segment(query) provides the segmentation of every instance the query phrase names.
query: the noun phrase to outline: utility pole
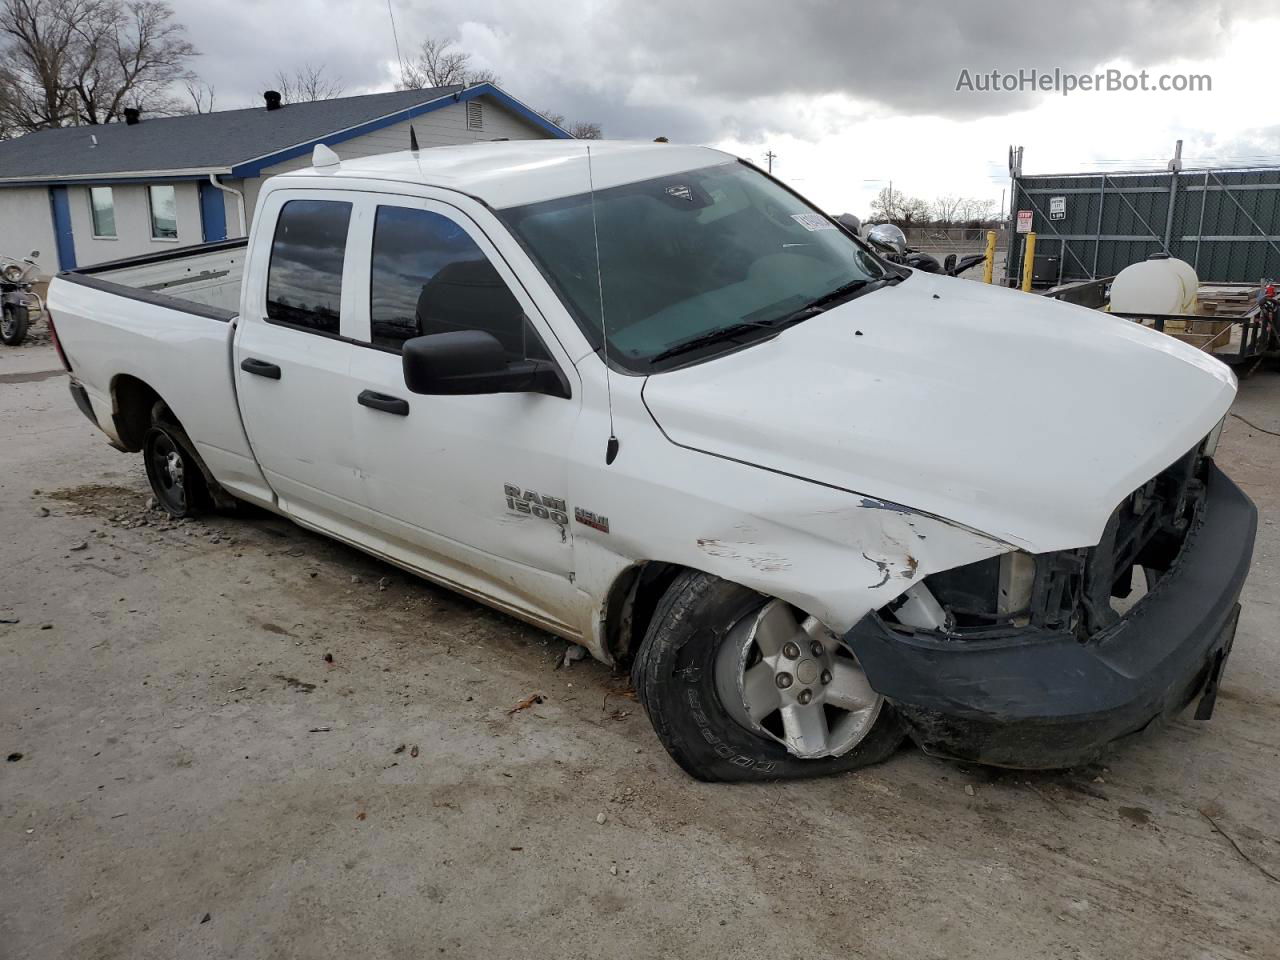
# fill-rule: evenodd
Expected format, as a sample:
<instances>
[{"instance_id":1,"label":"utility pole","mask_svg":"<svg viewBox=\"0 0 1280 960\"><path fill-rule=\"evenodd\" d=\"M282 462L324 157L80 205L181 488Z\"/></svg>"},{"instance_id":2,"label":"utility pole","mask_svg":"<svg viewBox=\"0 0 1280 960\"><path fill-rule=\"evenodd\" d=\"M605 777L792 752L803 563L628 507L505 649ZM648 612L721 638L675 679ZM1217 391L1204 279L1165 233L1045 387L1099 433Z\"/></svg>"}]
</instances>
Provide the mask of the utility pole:
<instances>
[{"instance_id":1,"label":"utility pole","mask_svg":"<svg viewBox=\"0 0 1280 960\"><path fill-rule=\"evenodd\" d=\"M765 158L767 162L767 169L770 174L772 173L772 167L774 159L778 156L771 150L765 153Z\"/></svg>"}]
</instances>

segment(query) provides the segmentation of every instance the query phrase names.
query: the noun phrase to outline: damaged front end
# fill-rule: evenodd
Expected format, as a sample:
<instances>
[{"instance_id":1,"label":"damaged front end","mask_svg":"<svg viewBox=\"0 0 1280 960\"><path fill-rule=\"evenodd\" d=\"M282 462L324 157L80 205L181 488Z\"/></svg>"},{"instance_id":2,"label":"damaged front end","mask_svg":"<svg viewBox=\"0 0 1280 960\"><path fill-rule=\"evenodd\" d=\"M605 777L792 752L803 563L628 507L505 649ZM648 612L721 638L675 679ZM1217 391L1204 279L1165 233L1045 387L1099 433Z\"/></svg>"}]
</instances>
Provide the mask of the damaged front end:
<instances>
[{"instance_id":1,"label":"damaged front end","mask_svg":"<svg viewBox=\"0 0 1280 960\"><path fill-rule=\"evenodd\" d=\"M1233 639L1240 591L1249 566L1257 517L1252 503L1212 461L1212 436L1131 494L1114 510L1097 545L1036 555L1014 552L931 575L886 607L863 618L846 637L874 687L896 705L923 750L939 755L1005 766L1035 768L1068 766L1091 759L1109 742L1179 710L1201 694L1201 718L1208 719L1222 667Z\"/></svg>"}]
</instances>

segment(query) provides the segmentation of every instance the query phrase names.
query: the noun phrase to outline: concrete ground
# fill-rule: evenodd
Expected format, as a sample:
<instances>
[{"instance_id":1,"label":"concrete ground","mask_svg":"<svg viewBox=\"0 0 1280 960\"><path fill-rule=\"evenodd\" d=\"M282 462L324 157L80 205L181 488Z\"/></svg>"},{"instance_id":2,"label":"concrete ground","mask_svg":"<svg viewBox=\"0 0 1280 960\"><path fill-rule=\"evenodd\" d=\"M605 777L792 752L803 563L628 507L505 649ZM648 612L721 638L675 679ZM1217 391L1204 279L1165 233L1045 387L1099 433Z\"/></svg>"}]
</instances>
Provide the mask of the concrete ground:
<instances>
[{"instance_id":1,"label":"concrete ground","mask_svg":"<svg viewBox=\"0 0 1280 960\"><path fill-rule=\"evenodd\" d=\"M1212 723L1184 719L1118 747L1089 769L1030 775L954 765L905 749L881 767L824 781L754 786L701 785L668 761L622 679L587 661L557 670L564 643L267 515L174 524L149 511L140 458L113 452L75 409L48 341L0 353L0 755L0 895L0 959L229 957L886 958L1255 958L1280 956L1280 524L1280 437L1229 419L1220 459L1257 501L1263 520L1235 651ZM1236 410L1259 427L1280 433L1280 374L1261 372L1244 383ZM513 704L536 692L545 702L511 714Z\"/></svg>"}]
</instances>

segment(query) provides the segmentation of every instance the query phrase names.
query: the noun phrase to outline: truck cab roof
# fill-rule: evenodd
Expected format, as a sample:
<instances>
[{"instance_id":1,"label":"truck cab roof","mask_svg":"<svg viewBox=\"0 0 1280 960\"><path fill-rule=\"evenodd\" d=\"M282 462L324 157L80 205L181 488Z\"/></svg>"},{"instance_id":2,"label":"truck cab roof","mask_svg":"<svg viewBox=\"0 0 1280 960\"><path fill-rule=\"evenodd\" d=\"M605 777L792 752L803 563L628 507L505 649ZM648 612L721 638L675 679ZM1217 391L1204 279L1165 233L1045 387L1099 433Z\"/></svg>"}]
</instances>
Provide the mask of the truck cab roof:
<instances>
[{"instance_id":1,"label":"truck cab roof","mask_svg":"<svg viewBox=\"0 0 1280 960\"><path fill-rule=\"evenodd\" d=\"M464 193L498 209L574 195L605 188L735 161L735 156L712 148L635 141L532 140L528 141L497 141L438 147L344 160L327 166L315 166L271 178L281 186L300 186L296 181L333 178L370 180L433 186Z\"/></svg>"}]
</instances>

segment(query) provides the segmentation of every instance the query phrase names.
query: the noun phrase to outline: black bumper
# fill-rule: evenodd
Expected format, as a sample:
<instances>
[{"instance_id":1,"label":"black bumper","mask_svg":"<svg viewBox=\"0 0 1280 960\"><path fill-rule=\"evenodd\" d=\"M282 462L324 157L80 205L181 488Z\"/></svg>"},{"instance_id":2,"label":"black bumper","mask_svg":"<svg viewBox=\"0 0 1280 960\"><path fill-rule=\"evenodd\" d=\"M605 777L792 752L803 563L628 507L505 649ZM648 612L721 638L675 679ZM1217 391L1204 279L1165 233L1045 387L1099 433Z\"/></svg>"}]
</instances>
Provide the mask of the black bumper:
<instances>
[{"instance_id":1,"label":"black bumper","mask_svg":"<svg viewBox=\"0 0 1280 960\"><path fill-rule=\"evenodd\" d=\"M924 632L906 633L890 628L874 613L861 621L844 637L858 657L872 685L900 711L917 743L928 753L1018 769L1067 767L1092 760L1108 742L1142 729L1155 719L1175 715L1199 694L1202 698L1198 718L1209 718L1223 664L1230 651L1239 610L1238 597L1249 570L1257 522L1255 505L1217 466L1210 463L1206 503L1199 524L1190 532L1174 565L1151 592L1115 625L1082 644L1073 634L1042 631L998 640L955 641Z\"/></svg>"},{"instance_id":2,"label":"black bumper","mask_svg":"<svg viewBox=\"0 0 1280 960\"><path fill-rule=\"evenodd\" d=\"M77 408L92 422L97 425L96 417L86 390L78 381L71 379L69 385L70 391Z\"/></svg>"}]
</instances>

